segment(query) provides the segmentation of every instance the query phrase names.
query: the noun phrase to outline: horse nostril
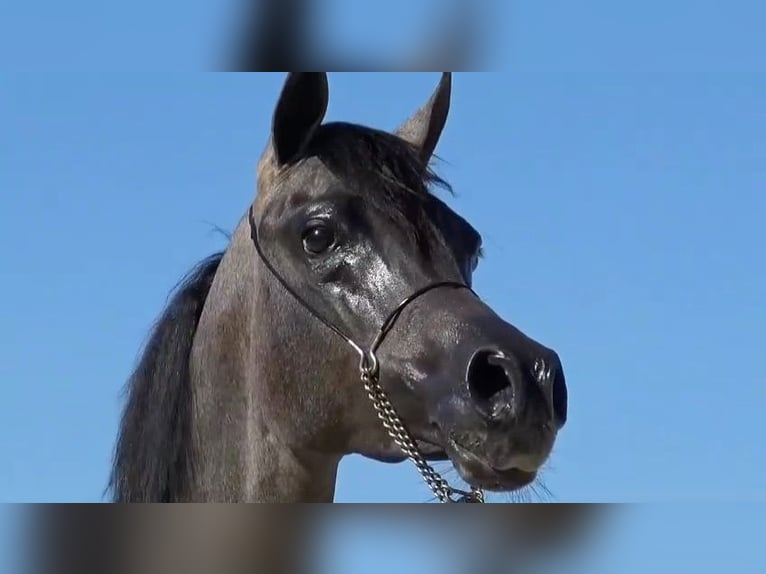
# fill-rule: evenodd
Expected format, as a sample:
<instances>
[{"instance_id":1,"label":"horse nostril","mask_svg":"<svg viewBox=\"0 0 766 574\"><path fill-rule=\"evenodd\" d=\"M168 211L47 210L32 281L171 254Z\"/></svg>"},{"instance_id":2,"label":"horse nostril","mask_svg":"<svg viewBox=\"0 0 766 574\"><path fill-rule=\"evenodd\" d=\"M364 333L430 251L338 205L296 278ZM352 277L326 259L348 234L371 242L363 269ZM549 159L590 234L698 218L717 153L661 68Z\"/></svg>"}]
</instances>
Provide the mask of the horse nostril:
<instances>
[{"instance_id":1,"label":"horse nostril","mask_svg":"<svg viewBox=\"0 0 766 574\"><path fill-rule=\"evenodd\" d=\"M553 412L557 422L560 427L564 425L567 419L568 395L563 369L559 368L555 371L552 389Z\"/></svg>"},{"instance_id":2,"label":"horse nostril","mask_svg":"<svg viewBox=\"0 0 766 574\"><path fill-rule=\"evenodd\" d=\"M545 359L541 358L536 361L533 370L534 375L538 383L544 391L554 421L560 429L565 424L567 416L567 404L568 400L566 383L561 362L556 354L552 352L552 356Z\"/></svg>"},{"instance_id":3,"label":"horse nostril","mask_svg":"<svg viewBox=\"0 0 766 574\"><path fill-rule=\"evenodd\" d=\"M469 362L466 379L471 397L482 412L489 415L493 414L497 396L504 391L512 386L512 381L507 371L509 360L506 356L493 350L481 349L474 354Z\"/></svg>"}]
</instances>

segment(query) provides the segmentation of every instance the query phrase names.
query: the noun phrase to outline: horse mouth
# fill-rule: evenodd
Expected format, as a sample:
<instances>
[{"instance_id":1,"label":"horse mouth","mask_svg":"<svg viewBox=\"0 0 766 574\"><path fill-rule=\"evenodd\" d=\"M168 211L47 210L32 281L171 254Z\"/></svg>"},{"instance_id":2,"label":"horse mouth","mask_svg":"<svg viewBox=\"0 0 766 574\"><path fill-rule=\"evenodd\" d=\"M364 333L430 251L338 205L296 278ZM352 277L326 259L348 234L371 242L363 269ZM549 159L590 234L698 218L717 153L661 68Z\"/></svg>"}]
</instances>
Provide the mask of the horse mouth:
<instances>
[{"instance_id":1,"label":"horse mouth","mask_svg":"<svg viewBox=\"0 0 766 574\"><path fill-rule=\"evenodd\" d=\"M495 468L470 450L450 439L446 450L449 458L462 479L471 485L487 491L498 492L511 492L525 487L532 483L537 477L537 471L531 471L518 468L499 469Z\"/></svg>"},{"instance_id":2,"label":"horse mouth","mask_svg":"<svg viewBox=\"0 0 766 574\"><path fill-rule=\"evenodd\" d=\"M537 478L537 472L515 468L505 469L496 469L470 450L450 439L446 447L424 439L417 439L416 443L421 454L428 462L450 461L464 481L471 485L487 491L500 492L511 492L529 485Z\"/></svg>"}]
</instances>

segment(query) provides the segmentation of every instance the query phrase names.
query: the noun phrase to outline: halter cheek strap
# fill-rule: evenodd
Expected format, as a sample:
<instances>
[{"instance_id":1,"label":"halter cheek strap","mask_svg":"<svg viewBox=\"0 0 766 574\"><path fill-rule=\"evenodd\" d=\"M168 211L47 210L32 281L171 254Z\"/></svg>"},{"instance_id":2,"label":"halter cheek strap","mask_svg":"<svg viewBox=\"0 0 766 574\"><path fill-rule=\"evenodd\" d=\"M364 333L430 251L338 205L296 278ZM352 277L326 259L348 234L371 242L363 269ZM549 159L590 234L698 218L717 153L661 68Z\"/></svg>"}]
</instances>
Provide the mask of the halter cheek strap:
<instances>
[{"instance_id":1,"label":"halter cheek strap","mask_svg":"<svg viewBox=\"0 0 766 574\"><path fill-rule=\"evenodd\" d=\"M467 289L476 295L470 287L463 283L452 281L443 281L430 284L417 290L398 304L386 318L369 347L365 349L341 328L321 315L294 289L290 286L265 255L258 237L258 231L251 204L248 213L252 241L261 260L286 291L292 295L309 313L343 339L356 351L360 358L359 370L361 379L378 414L389 434L395 442L416 466L426 482L441 502L484 502L482 491L472 487L471 492L465 492L452 488L425 460L378 382L379 364L376 353L379 347L405 308L419 297L432 290L444 287Z\"/></svg>"}]
</instances>

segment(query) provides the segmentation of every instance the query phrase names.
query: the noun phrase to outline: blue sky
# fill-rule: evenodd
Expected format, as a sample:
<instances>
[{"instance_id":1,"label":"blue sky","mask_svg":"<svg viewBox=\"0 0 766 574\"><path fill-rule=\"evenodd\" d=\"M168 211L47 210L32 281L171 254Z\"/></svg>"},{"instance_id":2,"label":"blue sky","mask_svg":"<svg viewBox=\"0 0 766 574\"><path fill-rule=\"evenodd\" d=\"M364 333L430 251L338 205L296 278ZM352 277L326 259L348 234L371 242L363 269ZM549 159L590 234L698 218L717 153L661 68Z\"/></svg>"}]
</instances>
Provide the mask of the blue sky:
<instances>
[{"instance_id":1,"label":"blue sky","mask_svg":"<svg viewBox=\"0 0 766 574\"><path fill-rule=\"evenodd\" d=\"M561 353L570 390L570 417L544 478L555 501L766 502L766 452L761 421L766 395L763 372L766 277L763 264L766 166L766 77L759 29L766 12L757 2L644 2L637 6L598 1L580 2L516 3L510 32L497 41L503 73L456 73L451 117L437 153L446 160L440 168L459 194L449 202L483 233L487 255L476 276L477 291L507 319ZM4 73L0 78L0 262L0 324L0 499L8 501L100 501L120 408L120 391L146 333L172 287L195 262L225 244L211 226L231 229L252 199L255 165L283 76L279 74L224 75L159 72L66 72L77 63L62 57L33 72ZM329 117L392 129L428 96L439 76L435 73L405 74L333 73ZM342 464L337 493L340 501L423 501L429 495L409 465L387 466L352 457ZM181 53L194 22L182 21L174 49ZM94 71L107 61L108 49L89 53ZM19 69L36 63L34 51L20 51ZM134 53L138 69L150 50L142 43Z\"/></svg>"}]
</instances>

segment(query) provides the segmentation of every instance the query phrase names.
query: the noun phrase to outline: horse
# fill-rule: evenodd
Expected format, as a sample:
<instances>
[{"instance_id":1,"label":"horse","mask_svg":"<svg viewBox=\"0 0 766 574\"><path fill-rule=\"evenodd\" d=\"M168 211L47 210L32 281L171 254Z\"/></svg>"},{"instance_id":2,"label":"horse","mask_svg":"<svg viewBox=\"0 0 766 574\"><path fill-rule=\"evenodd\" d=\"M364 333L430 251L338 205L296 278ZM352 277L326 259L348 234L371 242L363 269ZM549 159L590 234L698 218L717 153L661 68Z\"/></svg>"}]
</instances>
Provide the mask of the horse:
<instances>
[{"instance_id":1,"label":"horse","mask_svg":"<svg viewBox=\"0 0 766 574\"><path fill-rule=\"evenodd\" d=\"M267 143L258 163L257 190L224 250L200 262L177 287L152 330L126 386L126 401L121 415L108 487L113 502L333 502L339 462L353 453L385 464L411 460L441 502L483 502L483 491L512 492L534 483L567 419L567 387L559 355L502 318L473 291L472 278L482 256L481 234L434 192L453 189L431 166L451 105L452 74L445 71L430 98L393 132L346 122L325 122L330 90L326 72L288 72L276 104ZM471 489L468 493L451 487L429 464L448 460Z\"/></svg>"}]
</instances>

